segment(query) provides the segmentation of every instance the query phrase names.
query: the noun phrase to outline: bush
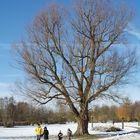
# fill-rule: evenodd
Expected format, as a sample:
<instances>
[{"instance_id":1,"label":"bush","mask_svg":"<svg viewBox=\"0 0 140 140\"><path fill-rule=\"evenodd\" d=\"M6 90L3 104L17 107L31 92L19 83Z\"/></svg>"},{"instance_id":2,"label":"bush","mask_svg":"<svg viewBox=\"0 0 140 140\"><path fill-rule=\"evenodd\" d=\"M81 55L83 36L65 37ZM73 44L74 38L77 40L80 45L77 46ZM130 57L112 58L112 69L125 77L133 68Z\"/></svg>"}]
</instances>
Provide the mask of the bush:
<instances>
[{"instance_id":1,"label":"bush","mask_svg":"<svg viewBox=\"0 0 140 140\"><path fill-rule=\"evenodd\" d=\"M14 122L12 121L8 121L4 123L4 126L7 127L14 127Z\"/></svg>"},{"instance_id":2,"label":"bush","mask_svg":"<svg viewBox=\"0 0 140 140\"><path fill-rule=\"evenodd\" d=\"M112 127L108 129L107 128L106 132L111 132L122 131L122 129L114 127Z\"/></svg>"}]
</instances>

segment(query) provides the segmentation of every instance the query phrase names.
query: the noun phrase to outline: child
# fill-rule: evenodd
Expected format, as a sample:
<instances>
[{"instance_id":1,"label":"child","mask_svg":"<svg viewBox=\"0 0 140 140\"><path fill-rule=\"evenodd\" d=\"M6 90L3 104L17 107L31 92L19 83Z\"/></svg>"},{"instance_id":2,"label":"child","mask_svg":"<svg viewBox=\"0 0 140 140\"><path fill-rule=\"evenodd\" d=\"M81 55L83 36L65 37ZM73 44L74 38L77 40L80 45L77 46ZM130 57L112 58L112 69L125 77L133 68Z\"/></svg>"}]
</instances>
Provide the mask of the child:
<instances>
[{"instance_id":1,"label":"child","mask_svg":"<svg viewBox=\"0 0 140 140\"><path fill-rule=\"evenodd\" d=\"M49 139L48 135L49 137L49 130L48 132L47 127L44 127L44 130L42 135L44 138L44 140L48 140Z\"/></svg>"},{"instance_id":2,"label":"child","mask_svg":"<svg viewBox=\"0 0 140 140\"><path fill-rule=\"evenodd\" d=\"M72 132L68 127L67 133L68 139L69 140L71 140Z\"/></svg>"},{"instance_id":3,"label":"child","mask_svg":"<svg viewBox=\"0 0 140 140\"><path fill-rule=\"evenodd\" d=\"M63 132L62 134L61 129L58 134L58 140L62 140L63 136Z\"/></svg>"}]
</instances>

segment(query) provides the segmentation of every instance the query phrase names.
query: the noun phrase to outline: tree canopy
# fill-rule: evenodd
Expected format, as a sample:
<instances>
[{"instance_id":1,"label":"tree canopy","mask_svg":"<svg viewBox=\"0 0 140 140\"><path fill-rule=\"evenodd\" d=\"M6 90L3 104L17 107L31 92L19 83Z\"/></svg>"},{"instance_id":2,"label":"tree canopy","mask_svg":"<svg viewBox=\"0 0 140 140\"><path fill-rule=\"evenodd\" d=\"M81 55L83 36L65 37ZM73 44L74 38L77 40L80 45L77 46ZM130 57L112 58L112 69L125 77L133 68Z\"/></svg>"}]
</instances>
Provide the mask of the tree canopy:
<instances>
[{"instance_id":1,"label":"tree canopy","mask_svg":"<svg viewBox=\"0 0 140 140\"><path fill-rule=\"evenodd\" d=\"M112 93L111 89L116 86L125 83L131 71L134 67L136 63L135 55L135 51L131 50L123 45L122 45L127 38L125 29L132 18L132 12L125 5L115 6L113 2L109 0L100 1L98 0L76 0L73 10L68 13L64 7L60 5L51 5L37 16L29 28L28 33L29 35L27 40L22 41L22 45L15 47L20 57L19 62L23 69L27 73L28 79L26 84L19 87L29 97L42 104L46 104L54 99L61 100L61 102L68 105L73 113L78 123L77 134L88 134L88 120L89 122L88 114L89 104L95 100L102 97L108 97L115 100L118 98L118 95Z\"/></svg>"}]
</instances>

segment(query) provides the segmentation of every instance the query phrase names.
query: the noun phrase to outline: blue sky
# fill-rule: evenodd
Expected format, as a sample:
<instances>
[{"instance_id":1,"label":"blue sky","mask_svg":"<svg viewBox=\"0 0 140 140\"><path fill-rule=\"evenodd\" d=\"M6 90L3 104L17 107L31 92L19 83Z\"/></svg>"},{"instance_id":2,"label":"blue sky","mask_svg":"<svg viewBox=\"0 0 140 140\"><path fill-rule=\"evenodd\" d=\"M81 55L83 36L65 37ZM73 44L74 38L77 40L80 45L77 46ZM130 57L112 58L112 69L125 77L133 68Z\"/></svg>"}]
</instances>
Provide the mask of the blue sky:
<instances>
[{"instance_id":1,"label":"blue sky","mask_svg":"<svg viewBox=\"0 0 140 140\"><path fill-rule=\"evenodd\" d=\"M23 79L23 73L19 70L15 68L16 63L15 62L14 57L12 53L11 54L12 50L11 46L15 43L18 43L22 38L26 37L26 28L32 21L35 16L39 12L47 6L53 0L0 0L0 97L1 97L13 94L10 89L14 84L14 82L18 79ZM138 47L139 47L140 43L140 19L139 21L140 15L140 7L139 9L140 4L140 0L124 0L127 4L133 8L135 12L135 15L133 20L130 24L129 37L129 41L134 45ZM134 79L137 79L135 83L137 84L128 85L130 86L123 89L125 93L127 93L128 96L134 100L140 100L140 92L139 94L140 88L140 79L139 81L140 74L136 72ZM62 3L68 7L72 4L71 0L56 0L53 2Z\"/></svg>"}]
</instances>

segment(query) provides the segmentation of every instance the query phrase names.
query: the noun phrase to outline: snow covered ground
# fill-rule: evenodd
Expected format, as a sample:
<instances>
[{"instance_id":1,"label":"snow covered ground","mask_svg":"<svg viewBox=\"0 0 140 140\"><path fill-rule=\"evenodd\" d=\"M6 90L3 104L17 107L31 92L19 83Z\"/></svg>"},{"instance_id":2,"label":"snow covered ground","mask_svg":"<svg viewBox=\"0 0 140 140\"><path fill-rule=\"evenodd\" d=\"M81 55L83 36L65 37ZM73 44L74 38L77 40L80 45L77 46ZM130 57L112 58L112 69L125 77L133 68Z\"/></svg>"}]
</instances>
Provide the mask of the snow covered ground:
<instances>
[{"instance_id":1,"label":"snow covered ground","mask_svg":"<svg viewBox=\"0 0 140 140\"><path fill-rule=\"evenodd\" d=\"M94 129L92 131L91 126L91 124L89 124L89 130L90 134L95 134L101 136L111 136L111 137L99 139L102 140L140 140L140 132L139 134L137 133L124 134L124 133L128 133L132 131L136 131L138 126L137 127L137 123L125 123L125 127L123 131L119 132L105 132L105 129L110 127L113 125L110 123L94 123L93 125ZM8 128L0 127L0 140L31 140L35 139L35 134L34 129L35 131L36 126L16 126L13 128ZM68 127L69 128L71 129L74 134L75 130L76 132L77 124L73 123L68 123L66 124L58 124L46 125L42 125L42 127L47 126L47 127L52 138L51 139L53 140L56 135L58 134L59 130L61 130L65 136L67 132ZM117 123L113 126L121 128L121 123Z\"/></svg>"},{"instance_id":2,"label":"snow covered ground","mask_svg":"<svg viewBox=\"0 0 140 140\"><path fill-rule=\"evenodd\" d=\"M133 134L127 134L119 136L115 136L110 138L98 139L101 140L140 140L140 134L136 134L132 133Z\"/></svg>"}]
</instances>

